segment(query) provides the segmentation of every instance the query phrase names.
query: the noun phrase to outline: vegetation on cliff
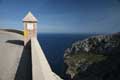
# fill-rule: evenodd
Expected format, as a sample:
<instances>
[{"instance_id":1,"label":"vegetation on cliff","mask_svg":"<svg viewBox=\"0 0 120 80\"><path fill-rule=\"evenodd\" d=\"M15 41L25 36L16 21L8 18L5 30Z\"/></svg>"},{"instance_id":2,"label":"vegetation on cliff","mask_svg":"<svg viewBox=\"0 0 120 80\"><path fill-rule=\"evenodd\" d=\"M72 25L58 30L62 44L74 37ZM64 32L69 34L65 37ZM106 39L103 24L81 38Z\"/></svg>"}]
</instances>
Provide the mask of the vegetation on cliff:
<instances>
[{"instance_id":1,"label":"vegetation on cliff","mask_svg":"<svg viewBox=\"0 0 120 80\"><path fill-rule=\"evenodd\" d=\"M69 79L78 80L113 80L115 76L113 75L115 74L110 72L114 72L118 75L120 75L120 72L115 72L118 71L119 71L117 67L120 66L120 59L119 61L120 53L120 33L115 33L117 34L104 35L94 36L86 39L82 41L78 41L74 43L73 43L71 48L66 49L64 56L64 62L66 65L66 74L70 76ZM120 79L120 78L116 79L116 80ZM113 78L113 79L111 78L112 76Z\"/></svg>"}]
</instances>

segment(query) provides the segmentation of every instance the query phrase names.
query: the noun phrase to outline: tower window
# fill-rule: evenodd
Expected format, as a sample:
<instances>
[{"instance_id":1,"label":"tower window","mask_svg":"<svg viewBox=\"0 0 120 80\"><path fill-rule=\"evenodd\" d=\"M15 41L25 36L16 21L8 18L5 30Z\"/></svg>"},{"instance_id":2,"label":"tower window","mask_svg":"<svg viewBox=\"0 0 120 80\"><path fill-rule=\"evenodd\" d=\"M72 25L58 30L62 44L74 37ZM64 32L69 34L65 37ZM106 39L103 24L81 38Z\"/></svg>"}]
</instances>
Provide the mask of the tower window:
<instances>
[{"instance_id":1,"label":"tower window","mask_svg":"<svg viewBox=\"0 0 120 80\"><path fill-rule=\"evenodd\" d=\"M27 23L27 29L29 30L33 30L33 23Z\"/></svg>"}]
</instances>

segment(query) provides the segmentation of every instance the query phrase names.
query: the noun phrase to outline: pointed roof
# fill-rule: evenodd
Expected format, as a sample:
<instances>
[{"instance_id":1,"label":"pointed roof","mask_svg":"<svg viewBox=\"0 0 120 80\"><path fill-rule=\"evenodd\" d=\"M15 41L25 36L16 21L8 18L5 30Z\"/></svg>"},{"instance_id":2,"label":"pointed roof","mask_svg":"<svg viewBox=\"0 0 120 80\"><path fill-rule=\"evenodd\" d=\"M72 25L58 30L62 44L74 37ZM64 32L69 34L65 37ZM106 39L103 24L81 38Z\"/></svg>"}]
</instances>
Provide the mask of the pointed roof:
<instances>
[{"instance_id":1,"label":"pointed roof","mask_svg":"<svg viewBox=\"0 0 120 80\"><path fill-rule=\"evenodd\" d=\"M28 14L24 17L23 22L29 22L29 21L33 22L37 22L37 20L34 15L30 12L28 12Z\"/></svg>"}]
</instances>

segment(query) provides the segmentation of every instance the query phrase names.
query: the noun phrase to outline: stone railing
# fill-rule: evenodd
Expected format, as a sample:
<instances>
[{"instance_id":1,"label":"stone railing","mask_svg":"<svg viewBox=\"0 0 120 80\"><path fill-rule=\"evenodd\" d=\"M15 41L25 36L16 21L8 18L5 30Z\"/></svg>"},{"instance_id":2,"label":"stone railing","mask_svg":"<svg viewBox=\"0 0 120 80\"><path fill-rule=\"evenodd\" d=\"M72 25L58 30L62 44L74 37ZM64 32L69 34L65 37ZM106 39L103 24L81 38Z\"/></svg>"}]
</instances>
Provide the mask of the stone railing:
<instances>
[{"instance_id":1,"label":"stone railing","mask_svg":"<svg viewBox=\"0 0 120 80\"><path fill-rule=\"evenodd\" d=\"M32 58L32 77L33 79L31 80L63 80L53 72L52 71L47 60L41 47L37 39L38 38L32 38L31 41L31 46L32 54L31 52Z\"/></svg>"}]
</instances>

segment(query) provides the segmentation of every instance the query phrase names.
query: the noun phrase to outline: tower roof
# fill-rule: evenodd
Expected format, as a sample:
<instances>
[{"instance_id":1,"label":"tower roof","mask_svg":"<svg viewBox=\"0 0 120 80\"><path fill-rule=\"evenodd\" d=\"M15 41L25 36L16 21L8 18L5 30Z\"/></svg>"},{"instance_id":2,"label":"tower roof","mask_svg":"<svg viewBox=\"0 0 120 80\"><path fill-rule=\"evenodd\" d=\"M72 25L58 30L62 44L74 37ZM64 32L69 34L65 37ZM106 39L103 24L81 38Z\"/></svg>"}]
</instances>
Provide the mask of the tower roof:
<instances>
[{"instance_id":1,"label":"tower roof","mask_svg":"<svg viewBox=\"0 0 120 80\"><path fill-rule=\"evenodd\" d=\"M28 14L24 17L23 22L37 22L37 20L34 15L30 12L28 12Z\"/></svg>"}]
</instances>

